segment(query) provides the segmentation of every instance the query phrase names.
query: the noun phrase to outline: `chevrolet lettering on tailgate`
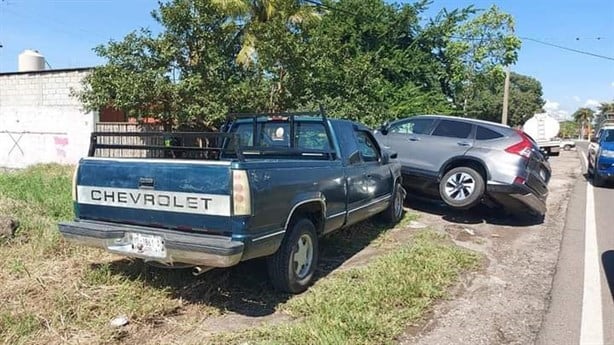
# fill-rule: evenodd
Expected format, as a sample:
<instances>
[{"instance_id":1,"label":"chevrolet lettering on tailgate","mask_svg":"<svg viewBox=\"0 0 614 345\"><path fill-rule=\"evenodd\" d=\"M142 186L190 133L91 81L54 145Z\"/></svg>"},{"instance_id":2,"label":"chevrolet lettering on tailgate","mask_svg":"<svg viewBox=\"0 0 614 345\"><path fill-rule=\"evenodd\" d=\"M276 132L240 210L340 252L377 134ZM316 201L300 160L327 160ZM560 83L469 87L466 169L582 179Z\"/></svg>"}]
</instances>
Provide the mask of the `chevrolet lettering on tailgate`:
<instances>
[{"instance_id":1,"label":"chevrolet lettering on tailgate","mask_svg":"<svg viewBox=\"0 0 614 345\"><path fill-rule=\"evenodd\" d=\"M79 202L84 204L131 208L150 210L157 210L185 213L230 216L230 199L228 195L215 195L175 192L156 191L148 190L111 188L84 186L78 186L77 190Z\"/></svg>"}]
</instances>

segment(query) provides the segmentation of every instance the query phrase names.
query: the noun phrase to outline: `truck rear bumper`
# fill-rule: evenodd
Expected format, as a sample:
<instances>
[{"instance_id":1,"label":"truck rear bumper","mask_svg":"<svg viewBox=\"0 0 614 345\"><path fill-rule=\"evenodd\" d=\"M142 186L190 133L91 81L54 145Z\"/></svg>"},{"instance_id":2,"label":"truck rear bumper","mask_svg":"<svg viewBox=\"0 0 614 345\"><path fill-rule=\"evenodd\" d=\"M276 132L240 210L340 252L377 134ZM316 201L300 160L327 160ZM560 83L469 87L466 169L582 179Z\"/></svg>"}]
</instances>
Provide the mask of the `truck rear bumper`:
<instances>
[{"instance_id":1,"label":"truck rear bumper","mask_svg":"<svg viewBox=\"0 0 614 345\"><path fill-rule=\"evenodd\" d=\"M229 237L213 235L189 233L158 228L127 225L104 222L76 220L72 222L64 222L59 224L59 230L65 239L72 243L105 249L110 252L126 256L141 258L147 261L154 261L166 264L187 264L212 267L228 267L237 264L242 258L245 243L238 241L234 241ZM143 236L148 239L155 239L156 245L156 251L143 249L142 243L135 244L134 236Z\"/></svg>"}]
</instances>

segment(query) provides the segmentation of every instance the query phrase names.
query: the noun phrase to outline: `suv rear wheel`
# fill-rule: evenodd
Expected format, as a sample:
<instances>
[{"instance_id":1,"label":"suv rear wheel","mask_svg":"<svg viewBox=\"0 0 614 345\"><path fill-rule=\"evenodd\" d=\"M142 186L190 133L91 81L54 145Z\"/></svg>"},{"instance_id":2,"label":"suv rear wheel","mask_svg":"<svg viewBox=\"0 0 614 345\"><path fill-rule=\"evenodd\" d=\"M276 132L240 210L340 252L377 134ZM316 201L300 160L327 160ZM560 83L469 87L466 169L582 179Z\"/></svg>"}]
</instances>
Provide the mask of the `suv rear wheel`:
<instances>
[{"instance_id":1,"label":"suv rear wheel","mask_svg":"<svg viewBox=\"0 0 614 345\"><path fill-rule=\"evenodd\" d=\"M441 197L445 203L454 208L461 209L471 208L480 202L485 190L485 186L484 179L481 174L471 167L462 166L449 170L442 178L439 185L439 192Z\"/></svg>"}]
</instances>

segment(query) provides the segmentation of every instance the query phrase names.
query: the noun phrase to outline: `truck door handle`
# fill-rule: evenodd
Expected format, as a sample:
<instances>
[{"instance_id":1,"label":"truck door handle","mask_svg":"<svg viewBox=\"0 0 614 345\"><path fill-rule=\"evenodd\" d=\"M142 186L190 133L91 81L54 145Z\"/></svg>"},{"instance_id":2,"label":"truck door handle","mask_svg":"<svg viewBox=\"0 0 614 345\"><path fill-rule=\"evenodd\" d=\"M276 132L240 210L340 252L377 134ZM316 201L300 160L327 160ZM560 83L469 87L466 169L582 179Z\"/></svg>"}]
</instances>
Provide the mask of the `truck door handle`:
<instances>
[{"instance_id":1,"label":"truck door handle","mask_svg":"<svg viewBox=\"0 0 614 345\"><path fill-rule=\"evenodd\" d=\"M467 147L471 145L470 143L466 142L458 142L457 144L460 146Z\"/></svg>"},{"instance_id":2,"label":"truck door handle","mask_svg":"<svg viewBox=\"0 0 614 345\"><path fill-rule=\"evenodd\" d=\"M420 141L420 138L413 137L409 137L408 140L409 141L415 141L413 142L417 141Z\"/></svg>"},{"instance_id":3,"label":"truck door handle","mask_svg":"<svg viewBox=\"0 0 614 345\"><path fill-rule=\"evenodd\" d=\"M154 179L152 178L144 178L144 177L139 179L139 189L154 189Z\"/></svg>"}]
</instances>

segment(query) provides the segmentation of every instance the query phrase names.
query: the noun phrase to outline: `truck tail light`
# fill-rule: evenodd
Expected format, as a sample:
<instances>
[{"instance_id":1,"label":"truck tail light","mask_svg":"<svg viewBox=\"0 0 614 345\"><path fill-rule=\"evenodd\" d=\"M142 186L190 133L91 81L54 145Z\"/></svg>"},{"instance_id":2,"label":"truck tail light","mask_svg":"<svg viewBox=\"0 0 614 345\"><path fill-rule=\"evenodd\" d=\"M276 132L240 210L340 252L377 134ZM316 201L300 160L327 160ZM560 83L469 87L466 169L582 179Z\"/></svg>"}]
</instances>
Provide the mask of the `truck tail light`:
<instances>
[{"instance_id":1,"label":"truck tail light","mask_svg":"<svg viewBox=\"0 0 614 345\"><path fill-rule=\"evenodd\" d=\"M530 158L531 153L533 146L529 138L520 131L518 133L522 139L521 141L517 143L506 148L505 151L509 153L518 155L525 158Z\"/></svg>"},{"instance_id":2,"label":"truck tail light","mask_svg":"<svg viewBox=\"0 0 614 345\"><path fill-rule=\"evenodd\" d=\"M241 215L251 215L251 201L249 183L247 173L245 170L233 170L233 191L232 189L233 205L234 215L240 216Z\"/></svg>"},{"instance_id":3,"label":"truck tail light","mask_svg":"<svg viewBox=\"0 0 614 345\"><path fill-rule=\"evenodd\" d=\"M79 167L79 165L76 165L73 173L72 182L72 186L71 184L72 190L72 198L73 202L77 202L78 197L77 196L77 179Z\"/></svg>"}]
</instances>

